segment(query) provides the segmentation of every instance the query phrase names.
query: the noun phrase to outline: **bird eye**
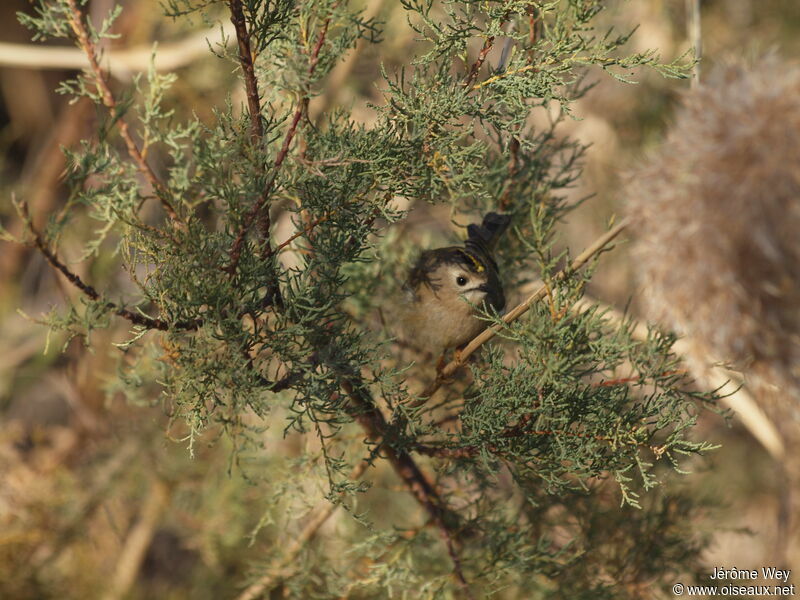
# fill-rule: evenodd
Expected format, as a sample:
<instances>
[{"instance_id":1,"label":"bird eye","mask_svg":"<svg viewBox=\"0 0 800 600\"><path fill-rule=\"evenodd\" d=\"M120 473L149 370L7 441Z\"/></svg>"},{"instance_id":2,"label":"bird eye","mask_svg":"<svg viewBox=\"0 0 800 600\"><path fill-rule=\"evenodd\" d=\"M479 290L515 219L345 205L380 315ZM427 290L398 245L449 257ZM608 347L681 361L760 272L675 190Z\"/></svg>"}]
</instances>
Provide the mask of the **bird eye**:
<instances>
[{"instance_id":1,"label":"bird eye","mask_svg":"<svg viewBox=\"0 0 800 600\"><path fill-rule=\"evenodd\" d=\"M459 286L463 286L467 284L467 278L463 276L458 276L456 280L456 282Z\"/></svg>"}]
</instances>

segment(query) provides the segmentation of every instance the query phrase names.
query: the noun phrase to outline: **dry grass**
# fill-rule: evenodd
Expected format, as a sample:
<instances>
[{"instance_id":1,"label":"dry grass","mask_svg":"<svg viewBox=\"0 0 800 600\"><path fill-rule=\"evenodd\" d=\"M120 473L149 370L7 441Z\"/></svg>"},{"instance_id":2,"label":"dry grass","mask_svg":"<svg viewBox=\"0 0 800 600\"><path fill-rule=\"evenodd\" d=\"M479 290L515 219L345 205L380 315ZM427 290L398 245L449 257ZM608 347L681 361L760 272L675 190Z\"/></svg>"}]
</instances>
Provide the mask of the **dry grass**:
<instances>
[{"instance_id":1,"label":"dry grass","mask_svg":"<svg viewBox=\"0 0 800 600\"><path fill-rule=\"evenodd\" d=\"M644 164L630 174L626 195L638 230L634 256L649 303L651 317L691 337L699 353L710 363L720 359L734 362L738 368L760 375L765 381L797 400L800 393L800 202L800 67L771 55L752 65L737 63L718 69L704 85L687 95L663 145Z\"/></svg>"}]
</instances>

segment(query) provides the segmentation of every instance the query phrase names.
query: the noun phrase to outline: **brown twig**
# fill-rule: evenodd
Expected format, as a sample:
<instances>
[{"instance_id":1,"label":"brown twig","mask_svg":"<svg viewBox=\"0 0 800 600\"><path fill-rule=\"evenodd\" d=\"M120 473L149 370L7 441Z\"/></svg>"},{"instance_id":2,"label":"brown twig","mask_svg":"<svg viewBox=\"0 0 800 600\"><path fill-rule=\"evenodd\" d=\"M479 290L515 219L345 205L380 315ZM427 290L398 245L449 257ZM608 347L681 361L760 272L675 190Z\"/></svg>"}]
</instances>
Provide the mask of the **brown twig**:
<instances>
[{"instance_id":1,"label":"brown twig","mask_svg":"<svg viewBox=\"0 0 800 600\"><path fill-rule=\"evenodd\" d=\"M39 233L34 227L25 203L20 203L19 207L22 215L33 238L33 244L45 258L51 266L61 273L72 284L94 301L101 301L101 296L94 287L86 283L76 274L69 270L47 246ZM104 307L136 325L150 329L155 329L165 331L169 329L195 330L203 323L197 320L191 321L179 321L171 324L161 319L147 316L116 305L109 301L105 301Z\"/></svg>"},{"instance_id":2,"label":"brown twig","mask_svg":"<svg viewBox=\"0 0 800 600\"><path fill-rule=\"evenodd\" d=\"M611 387L619 385L625 385L625 384L638 382L642 380L643 376L634 376L630 377L620 378L597 382L593 384L593 387ZM688 369L677 369L675 370L666 371L657 375L660 377L667 377L675 375L682 375L688 373Z\"/></svg>"},{"instance_id":3,"label":"brown twig","mask_svg":"<svg viewBox=\"0 0 800 600\"><path fill-rule=\"evenodd\" d=\"M454 531L458 524L458 516L446 507L435 487L428 479L407 451L393 447L386 439L391 428L369 394L364 388L363 382L354 382L349 379L342 379L341 385L354 405L350 413L362 426L370 439L380 444L384 453L398 474L417 501L423 506L440 531L454 565L454 573L466 596L471 598L471 593L463 573L463 568L457 552Z\"/></svg>"},{"instance_id":4,"label":"brown twig","mask_svg":"<svg viewBox=\"0 0 800 600\"><path fill-rule=\"evenodd\" d=\"M529 21L529 30L528 41L530 49L529 52L529 62L533 62L533 47L537 41L537 29L541 23L537 18L535 7L529 7L528 11Z\"/></svg>"},{"instance_id":5,"label":"brown twig","mask_svg":"<svg viewBox=\"0 0 800 600\"><path fill-rule=\"evenodd\" d=\"M245 237L256 218L266 210L270 195L277 179L277 174L287 155L292 142L296 134L299 123L308 105L309 98L306 94L298 103L279 152L274 162L272 171L263 190L258 199L249 210L229 252L231 262L226 269L228 273L233 274L238 266ZM331 18L327 18L323 25L311 54L307 71L308 76L312 76L319 61L319 54L326 38ZM267 237L263 252L263 259L269 258L273 253ZM264 228L270 225L268 213L261 221L262 235L264 232Z\"/></svg>"},{"instance_id":6,"label":"brown twig","mask_svg":"<svg viewBox=\"0 0 800 600\"><path fill-rule=\"evenodd\" d=\"M618 440L607 436L554 429L555 430L539 429L534 430L525 428L531 421L530 415L524 415L516 425L507 427L498 437L512 439L527 436L560 436L572 438L601 441L611 444L622 443L651 449L658 457L663 453L663 447L651 445L633 440L625 441ZM413 447L414 451L427 456L433 457L457 459L470 458L476 456L481 449L477 446L453 447L432 445L428 444L418 444ZM487 445L486 448L495 455L500 455L504 452L495 445ZM636 430L630 432L635 435Z\"/></svg>"},{"instance_id":7,"label":"brown twig","mask_svg":"<svg viewBox=\"0 0 800 600\"><path fill-rule=\"evenodd\" d=\"M278 253L298 238L310 232L321 223L327 221L331 216L330 212L313 221L301 230L292 235L274 249L273 253Z\"/></svg>"},{"instance_id":8,"label":"brown twig","mask_svg":"<svg viewBox=\"0 0 800 600\"><path fill-rule=\"evenodd\" d=\"M111 91L102 69L99 64L97 50L86 28L83 16L75 0L66 0L71 11L70 24L81 48L87 56L96 87L101 96L103 103L115 119L120 135L125 143L129 155L137 165L140 172L149 183L155 192L163 208L175 226L185 227L169 200L167 189L159 179L145 159L134 139L127 123L120 115L119 107Z\"/></svg>"},{"instance_id":9,"label":"brown twig","mask_svg":"<svg viewBox=\"0 0 800 600\"><path fill-rule=\"evenodd\" d=\"M501 197L498 202L498 208L502 211L506 211L510 205L511 193L515 178L519 171L519 155L520 143L517 137L512 137L509 143L509 161L507 177L504 185L505 189Z\"/></svg>"},{"instance_id":10,"label":"brown twig","mask_svg":"<svg viewBox=\"0 0 800 600\"><path fill-rule=\"evenodd\" d=\"M231 13L231 20L234 25L238 44L239 58L243 73L251 123L251 137L254 144L258 144L264 133L261 112L260 97L257 80L254 69L253 56L248 29L242 6L241 0L229 0L229 6ZM268 258L271 253L271 244L270 240L271 220L269 207L257 214L259 231L261 238L263 258ZM268 296L273 297L279 296L276 285L270 284Z\"/></svg>"},{"instance_id":11,"label":"brown twig","mask_svg":"<svg viewBox=\"0 0 800 600\"><path fill-rule=\"evenodd\" d=\"M482 47L465 80L464 85L465 87L469 87L473 85L486 58L493 46L494 40L494 36L489 36L485 41Z\"/></svg>"},{"instance_id":12,"label":"brown twig","mask_svg":"<svg viewBox=\"0 0 800 600\"><path fill-rule=\"evenodd\" d=\"M516 320L530 309L532 305L539 301L547 295L548 286L544 285L525 300L503 316L503 323L494 325L484 330L470 342L457 354L456 358L438 372L436 378L421 396L427 398L433 395L443 383L465 364L467 360L478 348L491 339L506 326ZM624 230L629 225L630 221L627 217L600 237L573 260L571 264L555 275L552 281L557 282L562 281L585 265L591 258L600 252Z\"/></svg>"},{"instance_id":13,"label":"brown twig","mask_svg":"<svg viewBox=\"0 0 800 600\"><path fill-rule=\"evenodd\" d=\"M229 6L231 13L231 21L235 28L238 47L240 64L242 68L246 90L246 94L251 122L251 136L255 142L263 136L263 125L261 119L260 97L258 87L258 83L255 73L249 33L243 11L241 0L229 0Z\"/></svg>"}]
</instances>

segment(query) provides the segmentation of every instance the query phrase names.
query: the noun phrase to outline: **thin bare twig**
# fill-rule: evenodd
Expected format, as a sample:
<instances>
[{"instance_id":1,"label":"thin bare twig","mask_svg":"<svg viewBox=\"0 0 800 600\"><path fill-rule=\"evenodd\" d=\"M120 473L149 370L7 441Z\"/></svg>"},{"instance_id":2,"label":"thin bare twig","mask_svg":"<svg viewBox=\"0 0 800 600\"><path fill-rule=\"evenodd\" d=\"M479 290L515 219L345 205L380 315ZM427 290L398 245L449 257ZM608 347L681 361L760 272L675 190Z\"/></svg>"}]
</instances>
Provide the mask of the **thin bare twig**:
<instances>
[{"instance_id":1,"label":"thin bare twig","mask_svg":"<svg viewBox=\"0 0 800 600\"><path fill-rule=\"evenodd\" d=\"M25 203L20 203L19 208L33 238L33 244L41 253L52 267L64 275L68 281L80 290L93 301L101 301L101 296L94 287L86 283L76 274L69 270L47 246L41 235L34 227ZM147 316L116 305L110 301L106 301L104 306L109 310L138 326L165 331L171 329L195 330L202 323L198 321L179 321L171 324L161 319Z\"/></svg>"},{"instance_id":2,"label":"thin bare twig","mask_svg":"<svg viewBox=\"0 0 800 600\"><path fill-rule=\"evenodd\" d=\"M465 364L467 359L485 343L491 339L507 325L513 322L529 310L531 306L546 296L548 291L548 286L544 285L525 300L503 316L503 325L497 324L484 330L470 342L458 353L457 357L437 373L437 377L427 389L422 393L422 397L428 398L436 392L442 384L446 380ZM562 281L586 264L590 259L601 251L623 231L630 223L630 219L626 218L600 237L573 260L571 264L554 276L553 281L557 282Z\"/></svg>"},{"instance_id":3,"label":"thin bare twig","mask_svg":"<svg viewBox=\"0 0 800 600\"><path fill-rule=\"evenodd\" d=\"M473 85L486 58L493 46L494 40L494 36L489 36L485 41L482 47L465 80L464 85L465 87L469 87Z\"/></svg>"},{"instance_id":4,"label":"thin bare twig","mask_svg":"<svg viewBox=\"0 0 800 600\"><path fill-rule=\"evenodd\" d=\"M274 249L273 253L277 253L285 248L295 240L300 237L311 232L316 227L320 224L326 221L331 217L331 213L328 213L314 220L304 228L292 235Z\"/></svg>"},{"instance_id":5,"label":"thin bare twig","mask_svg":"<svg viewBox=\"0 0 800 600\"><path fill-rule=\"evenodd\" d=\"M511 202L511 192L517 175L519 171L519 155L520 143L517 137L511 137L509 144L509 153L510 157L507 175L504 185L505 189L498 202L498 208L503 211L507 210Z\"/></svg>"},{"instance_id":6,"label":"thin bare twig","mask_svg":"<svg viewBox=\"0 0 800 600\"><path fill-rule=\"evenodd\" d=\"M129 155L137 165L140 172L150 184L164 209L174 225L180 227L185 227L168 198L168 191L147 162L135 141L127 123L120 115L118 105L111 91L103 71L99 64L97 50L87 30L83 16L75 0L66 0L71 12L70 25L76 37L81 48L87 57L96 87L102 98L103 103L115 118L120 135L125 143Z\"/></svg>"}]
</instances>

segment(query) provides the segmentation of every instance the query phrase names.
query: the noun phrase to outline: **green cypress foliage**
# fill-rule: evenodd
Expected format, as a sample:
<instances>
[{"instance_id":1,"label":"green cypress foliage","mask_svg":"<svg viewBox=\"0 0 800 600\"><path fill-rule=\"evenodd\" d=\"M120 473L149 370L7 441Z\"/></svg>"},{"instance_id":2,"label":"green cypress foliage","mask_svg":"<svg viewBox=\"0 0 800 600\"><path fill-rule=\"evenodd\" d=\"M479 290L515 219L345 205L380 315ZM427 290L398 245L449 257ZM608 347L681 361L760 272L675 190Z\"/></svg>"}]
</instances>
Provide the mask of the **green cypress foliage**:
<instances>
[{"instance_id":1,"label":"green cypress foliage","mask_svg":"<svg viewBox=\"0 0 800 600\"><path fill-rule=\"evenodd\" d=\"M385 69L373 124L358 125L346 107L333 107L312 122L307 109L338 62L358 43L382 44L381 23L363 18L349 2L274 0L168 0L167 11L178 19L199 11L209 19L232 19L238 36L227 48L211 48L244 79L246 106L216 106L210 119L191 118L168 103L175 76L151 72L128 88L113 85L95 62L118 9L98 28L92 27L79 0L43 0L25 20L36 38L70 37L93 59L93 67L60 87L65 94L92 99L104 116L95 138L68 152L69 201L40 232L31 225L25 242L33 244L84 293L80 304L47 316L48 325L92 343L90 332L119 318L130 321L130 337L119 345L120 370L111 387L136 401L161 401L184 433L189 450L221 433L232 442L232 466L269 489L264 516L253 536L271 549L254 567L243 597L256 597L279 585L290 597L484 597L638 598L643 585L667 583L695 559L703 543L690 529L694 506L682 497L651 490L688 456L711 448L688 437L700 408L715 398L695 392L669 349L673 339L653 331L647 341L634 341L628 326L613 326L598 309L573 311L593 270L560 272L571 256L557 244L558 225L577 204L566 192L579 176L584 146L558 133L574 101L591 90L584 75L593 68L627 81L635 68L650 67L670 77L685 77L692 65L683 59L664 65L655 53L625 54L628 35L594 28L604 3L598 0L401 1L416 38L414 54L401 69ZM404 351L375 315L396 298L415 243L402 225L408 213L400 201L448 205L461 226L494 209L513 215L512 227L496 249L509 297L538 278L546 285L544 298L511 324L487 313L499 333L450 380L437 379L431 359ZM114 253L119 275L91 283L71 274L57 248L64 228L89 220L96 234L85 242L84 259ZM340 504L337 533L284 541L285 529L307 515L295 507L320 501L319 480L330 503ZM266 428L305 440L298 457L281 457ZM298 235L279 238L272 222L289 213ZM328 514L325 501L311 517Z\"/></svg>"}]
</instances>

